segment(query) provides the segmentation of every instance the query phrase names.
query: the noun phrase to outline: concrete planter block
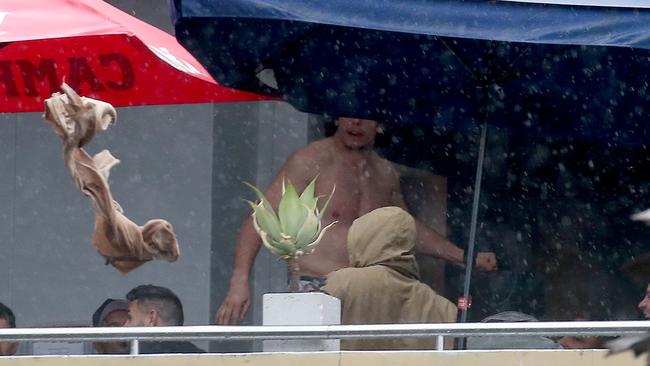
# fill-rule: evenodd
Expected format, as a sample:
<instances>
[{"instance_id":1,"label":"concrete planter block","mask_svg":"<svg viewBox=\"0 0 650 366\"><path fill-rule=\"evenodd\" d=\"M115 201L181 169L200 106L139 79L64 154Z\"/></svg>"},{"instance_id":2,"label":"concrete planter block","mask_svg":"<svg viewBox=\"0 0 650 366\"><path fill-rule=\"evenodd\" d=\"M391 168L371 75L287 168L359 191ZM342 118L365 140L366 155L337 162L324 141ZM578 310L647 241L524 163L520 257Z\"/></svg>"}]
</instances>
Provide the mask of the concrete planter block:
<instances>
[{"instance_id":1,"label":"concrete planter block","mask_svg":"<svg viewBox=\"0 0 650 366\"><path fill-rule=\"evenodd\" d=\"M263 325L277 326L286 325L339 325L341 320L341 311L340 300L323 293L313 292L311 293L271 293L263 295ZM310 339L308 340L264 340L263 345L264 352L301 352L324 351L340 351L340 340L320 340Z\"/></svg>"}]
</instances>

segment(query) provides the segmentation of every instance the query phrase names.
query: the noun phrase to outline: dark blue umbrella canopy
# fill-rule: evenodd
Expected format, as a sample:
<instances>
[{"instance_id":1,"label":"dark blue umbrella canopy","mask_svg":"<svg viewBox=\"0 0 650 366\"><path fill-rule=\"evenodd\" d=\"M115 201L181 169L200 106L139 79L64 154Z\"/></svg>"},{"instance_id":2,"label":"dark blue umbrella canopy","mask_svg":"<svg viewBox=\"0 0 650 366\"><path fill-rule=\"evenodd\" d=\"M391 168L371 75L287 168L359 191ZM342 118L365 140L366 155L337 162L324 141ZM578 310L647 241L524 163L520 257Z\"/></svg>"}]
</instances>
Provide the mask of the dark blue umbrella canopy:
<instances>
[{"instance_id":1,"label":"dark blue umbrella canopy","mask_svg":"<svg viewBox=\"0 0 650 366\"><path fill-rule=\"evenodd\" d=\"M279 95L300 110L317 113L375 118L390 123L432 124L460 127L479 122L486 122L532 136L569 135L579 139L632 143L646 142L650 137L646 127L648 98L646 78L650 69L650 9L535 4L498 1L350 0L307 1L297 0L177 0L173 3L177 39L201 61L219 82L238 89ZM268 87L257 78L260 70L273 71L278 89Z\"/></svg>"},{"instance_id":2,"label":"dark blue umbrella canopy","mask_svg":"<svg viewBox=\"0 0 650 366\"><path fill-rule=\"evenodd\" d=\"M650 74L650 9L629 7L562 5L501 1L441 0L173 0L173 10L177 39L202 63L216 80L229 87L279 96L302 111L333 116L354 116L383 120L391 130L391 145L382 152L389 160L429 170L448 178L448 236L456 243L467 242L467 254L470 258L476 242L480 250L494 250L499 257L500 272L493 277L476 275L475 310L481 293L496 305L485 306L483 315L512 308L539 314L544 311L545 291L571 299L574 294L555 290L572 281L560 269L584 261L590 277L579 284L593 293L580 304L584 310L604 297L624 299L620 275L609 289L592 279L593 263L613 277L625 260L647 248L647 230L630 222L629 214L650 205L650 160L646 145L650 140L650 92L647 79ZM463 295L468 295L472 267L467 265Z\"/></svg>"}]
</instances>

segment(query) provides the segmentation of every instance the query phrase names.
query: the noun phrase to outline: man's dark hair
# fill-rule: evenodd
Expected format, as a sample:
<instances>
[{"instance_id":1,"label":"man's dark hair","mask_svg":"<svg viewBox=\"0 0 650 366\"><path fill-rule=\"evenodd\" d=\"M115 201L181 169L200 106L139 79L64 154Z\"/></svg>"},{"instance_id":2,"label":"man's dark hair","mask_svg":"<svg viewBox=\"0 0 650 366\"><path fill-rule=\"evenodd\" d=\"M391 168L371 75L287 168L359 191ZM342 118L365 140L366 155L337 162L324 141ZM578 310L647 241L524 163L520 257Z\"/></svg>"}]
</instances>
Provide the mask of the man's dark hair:
<instances>
[{"instance_id":1,"label":"man's dark hair","mask_svg":"<svg viewBox=\"0 0 650 366\"><path fill-rule=\"evenodd\" d=\"M15 316L12 310L8 307L2 303L0 303L0 319L4 319L9 324L11 328L15 328L16 326L15 320Z\"/></svg>"},{"instance_id":2,"label":"man's dark hair","mask_svg":"<svg viewBox=\"0 0 650 366\"><path fill-rule=\"evenodd\" d=\"M182 304L178 297L169 289L164 287L151 285L140 285L131 290L126 296L127 300L132 301L137 300L140 307L151 309L155 309L163 322L167 325L183 325L184 319Z\"/></svg>"}]
</instances>

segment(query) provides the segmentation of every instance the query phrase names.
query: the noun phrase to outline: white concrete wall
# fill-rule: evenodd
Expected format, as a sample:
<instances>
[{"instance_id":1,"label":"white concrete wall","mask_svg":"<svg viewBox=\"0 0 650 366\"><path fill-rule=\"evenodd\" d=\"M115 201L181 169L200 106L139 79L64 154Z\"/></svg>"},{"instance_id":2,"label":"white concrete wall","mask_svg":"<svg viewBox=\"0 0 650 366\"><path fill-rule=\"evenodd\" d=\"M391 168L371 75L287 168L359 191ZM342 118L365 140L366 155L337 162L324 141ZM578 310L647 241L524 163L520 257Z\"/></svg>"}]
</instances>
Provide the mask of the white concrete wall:
<instances>
[{"instance_id":1,"label":"white concrete wall","mask_svg":"<svg viewBox=\"0 0 650 366\"><path fill-rule=\"evenodd\" d=\"M203 366L219 365L226 366L274 366L297 365L324 366L428 366L432 365L441 366L543 366L547 365L562 366L641 366L645 365L644 355L635 359L631 352L608 357L605 350L568 350L564 351L515 351L433 352L429 351L361 352L281 353L268 353L225 355L151 355L135 357L125 356L65 357L16 358L8 357L0 358L0 366L93 366L97 365L112 366L171 366L180 365Z\"/></svg>"}]
</instances>

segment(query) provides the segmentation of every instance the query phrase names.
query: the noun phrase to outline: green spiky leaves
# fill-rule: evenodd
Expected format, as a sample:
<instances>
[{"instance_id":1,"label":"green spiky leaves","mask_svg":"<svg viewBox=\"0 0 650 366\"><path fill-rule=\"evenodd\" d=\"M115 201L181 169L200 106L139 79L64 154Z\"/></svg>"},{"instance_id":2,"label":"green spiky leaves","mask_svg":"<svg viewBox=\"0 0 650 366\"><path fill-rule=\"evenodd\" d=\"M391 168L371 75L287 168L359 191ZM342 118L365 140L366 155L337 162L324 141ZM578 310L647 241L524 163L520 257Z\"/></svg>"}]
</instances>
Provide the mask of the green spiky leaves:
<instances>
[{"instance_id":1,"label":"green spiky leaves","mask_svg":"<svg viewBox=\"0 0 650 366\"><path fill-rule=\"evenodd\" d=\"M255 193L259 199L258 203L247 201L253 210L252 214L254 226L264 245L273 253L284 259L296 258L311 253L322 238L327 229L337 222L333 222L323 228L321 224L321 220L334 193L334 188L323 206L322 210L318 210L318 201L320 197L315 196L315 186L317 178L314 178L299 196L294 186L289 181L286 185L283 178L282 185L282 196L276 213L268 200L261 191L254 186L246 183Z\"/></svg>"}]
</instances>

